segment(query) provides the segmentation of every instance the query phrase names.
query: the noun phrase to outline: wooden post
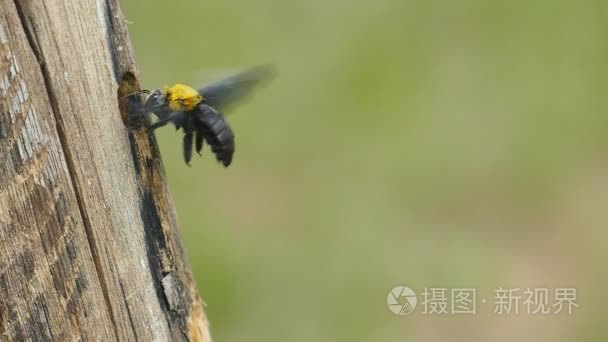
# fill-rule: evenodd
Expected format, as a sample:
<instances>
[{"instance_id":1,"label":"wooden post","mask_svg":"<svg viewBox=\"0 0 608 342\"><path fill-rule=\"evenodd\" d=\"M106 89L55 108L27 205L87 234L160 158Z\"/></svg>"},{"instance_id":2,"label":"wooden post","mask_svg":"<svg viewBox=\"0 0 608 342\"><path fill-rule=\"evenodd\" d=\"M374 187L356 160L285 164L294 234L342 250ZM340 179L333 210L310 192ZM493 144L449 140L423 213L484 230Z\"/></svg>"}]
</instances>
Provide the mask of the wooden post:
<instances>
[{"instance_id":1,"label":"wooden post","mask_svg":"<svg viewBox=\"0 0 608 342\"><path fill-rule=\"evenodd\" d=\"M155 140L143 127L133 129L126 125L128 113L120 108L118 97L139 86L131 46L118 0L0 0L0 340L35 341L113 340L128 341L210 341L206 319L184 250Z\"/></svg>"}]
</instances>

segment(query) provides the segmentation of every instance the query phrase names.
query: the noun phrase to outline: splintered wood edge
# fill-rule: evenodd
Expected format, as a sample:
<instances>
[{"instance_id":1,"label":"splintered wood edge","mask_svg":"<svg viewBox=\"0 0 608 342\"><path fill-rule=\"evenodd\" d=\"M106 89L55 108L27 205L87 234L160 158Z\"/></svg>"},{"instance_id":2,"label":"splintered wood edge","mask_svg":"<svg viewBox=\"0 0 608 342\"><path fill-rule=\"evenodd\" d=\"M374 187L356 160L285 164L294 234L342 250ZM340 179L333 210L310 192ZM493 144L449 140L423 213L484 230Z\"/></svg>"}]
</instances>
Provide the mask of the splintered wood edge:
<instances>
[{"instance_id":1,"label":"splintered wood edge","mask_svg":"<svg viewBox=\"0 0 608 342\"><path fill-rule=\"evenodd\" d=\"M177 240L181 239L174 209L169 193L166 180L166 176L160 160L159 150L153 135L143 134L145 127L141 127L134 132L136 149L139 161L154 159L158 163L147 163L154 166L149 168L139 167L138 171L145 187L147 187L156 198L155 204L159 204L159 211L168 215L161 219L163 228L166 237L171 237L171 231L177 233ZM112 29L112 38L116 75L120 77L120 86L117 95L120 104L120 99L130 93L141 89L137 75L138 71L135 64L134 55L124 16L117 0L106 0ZM181 303L189 306L187 321L187 334L190 341L201 342L208 342L212 341L209 329L209 323L204 311L204 304L199 295L183 246L174 239L172 244L177 244L178 259L183 264L178 268L182 270L178 275L182 284L186 285L187 297L191 303ZM173 287L175 282L165 280L174 278L172 273L168 273L161 282L170 308L174 305L179 305L179 297L184 298L185 293L180 296ZM124 112L125 107L121 107L121 117L129 126L129 114ZM165 260L165 272L172 268ZM141 166L141 162L136 164Z\"/></svg>"}]
</instances>

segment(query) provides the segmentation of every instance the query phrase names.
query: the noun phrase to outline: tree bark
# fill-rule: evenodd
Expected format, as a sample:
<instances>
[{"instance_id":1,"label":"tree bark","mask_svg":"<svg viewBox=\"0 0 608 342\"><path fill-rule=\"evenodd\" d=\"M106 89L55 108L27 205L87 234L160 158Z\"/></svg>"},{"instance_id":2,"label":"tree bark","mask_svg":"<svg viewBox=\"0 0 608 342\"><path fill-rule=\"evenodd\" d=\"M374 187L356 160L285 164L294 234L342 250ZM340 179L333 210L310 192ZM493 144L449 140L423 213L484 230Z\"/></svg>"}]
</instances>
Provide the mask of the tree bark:
<instances>
[{"instance_id":1,"label":"tree bark","mask_svg":"<svg viewBox=\"0 0 608 342\"><path fill-rule=\"evenodd\" d=\"M131 46L118 0L0 0L0 340L66 341L73 340L210 341L208 325L184 250L154 136L146 132L145 127L128 127L129 115L118 99L139 87Z\"/></svg>"}]
</instances>

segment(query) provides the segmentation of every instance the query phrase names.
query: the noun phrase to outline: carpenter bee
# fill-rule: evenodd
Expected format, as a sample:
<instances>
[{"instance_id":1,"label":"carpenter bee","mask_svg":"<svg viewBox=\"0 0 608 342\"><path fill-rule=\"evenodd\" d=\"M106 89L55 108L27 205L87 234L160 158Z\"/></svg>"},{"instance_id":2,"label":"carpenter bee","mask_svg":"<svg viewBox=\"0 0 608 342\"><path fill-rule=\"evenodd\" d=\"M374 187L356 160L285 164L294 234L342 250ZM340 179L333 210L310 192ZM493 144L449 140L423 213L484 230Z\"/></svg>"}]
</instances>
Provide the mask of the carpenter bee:
<instances>
[{"instance_id":1,"label":"carpenter bee","mask_svg":"<svg viewBox=\"0 0 608 342\"><path fill-rule=\"evenodd\" d=\"M152 131L171 122L178 129L182 128L184 133L183 140L183 157L188 166L191 160L193 144L195 145L196 151L200 156L204 141L210 146L218 161L226 167L231 164L235 148L234 133L222 113L237 103L247 98L258 85L272 78L275 73L274 68L270 66L259 66L244 71L226 79L213 83L198 90L183 84L174 84L173 86L160 88L153 91L143 90L126 96L144 93L148 94L147 99L133 110L134 114L154 113L159 119L147 129Z\"/></svg>"}]
</instances>

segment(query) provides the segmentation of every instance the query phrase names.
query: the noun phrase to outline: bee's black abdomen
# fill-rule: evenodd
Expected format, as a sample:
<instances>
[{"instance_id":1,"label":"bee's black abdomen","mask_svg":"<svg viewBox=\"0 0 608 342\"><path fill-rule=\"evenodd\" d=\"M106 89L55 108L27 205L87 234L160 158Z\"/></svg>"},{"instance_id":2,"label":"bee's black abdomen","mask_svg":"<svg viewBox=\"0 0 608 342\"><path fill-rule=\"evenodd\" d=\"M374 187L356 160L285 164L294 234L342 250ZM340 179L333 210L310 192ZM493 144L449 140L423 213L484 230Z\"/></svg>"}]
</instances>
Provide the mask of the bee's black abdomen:
<instances>
[{"instance_id":1,"label":"bee's black abdomen","mask_svg":"<svg viewBox=\"0 0 608 342\"><path fill-rule=\"evenodd\" d=\"M234 141L234 135L232 130L223 116L223 115L213 108L205 104L200 104L197 111L196 129L200 132L215 155L217 160L227 167L231 163L235 148Z\"/></svg>"}]
</instances>

